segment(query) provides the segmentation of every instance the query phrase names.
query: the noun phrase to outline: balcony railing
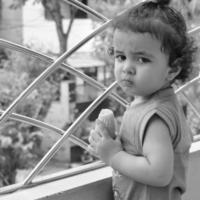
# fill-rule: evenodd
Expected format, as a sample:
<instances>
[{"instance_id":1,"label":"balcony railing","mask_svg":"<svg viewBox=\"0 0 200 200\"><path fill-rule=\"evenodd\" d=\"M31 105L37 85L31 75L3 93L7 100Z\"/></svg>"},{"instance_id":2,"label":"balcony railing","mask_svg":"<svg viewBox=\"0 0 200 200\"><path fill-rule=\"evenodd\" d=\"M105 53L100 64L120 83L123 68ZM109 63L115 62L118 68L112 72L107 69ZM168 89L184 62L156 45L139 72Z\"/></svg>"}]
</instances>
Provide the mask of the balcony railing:
<instances>
[{"instance_id":1,"label":"balcony railing","mask_svg":"<svg viewBox=\"0 0 200 200\"><path fill-rule=\"evenodd\" d=\"M38 127L47 129L61 135L60 139L59 139L23 181L17 184L5 187L0 189L0 199L19 199L17 200L26 199L75 199L87 200L94 199L112 199L111 180L111 169L107 167L101 162L90 164L40 178L35 178L41 170L57 152L60 148L65 140L68 138L74 143L87 151L87 143L72 135L75 131L94 109L109 95L125 107L128 103L116 94L111 91L116 87L116 82L112 83L108 88L77 70L72 66L62 63L83 45L92 38L106 29L113 22L100 14L76 0L66 0L66 3L68 3L79 8L103 21L103 25L91 33L78 44L55 60L47 56L31 50L22 46L4 40L0 40L0 45L3 47L18 51L40 59L48 64L50 64L45 71L32 82L13 102L5 111L1 111L0 124L9 118L22 122L24 122ZM70 73L81 78L96 88L104 91L100 96L96 98L92 104L86 109L66 131L60 129L54 126L35 119L13 113L14 110L38 85L60 67ZM190 162L192 169L198 169L200 166L200 139L196 136L191 149ZM194 188L200 184L200 177L196 172L197 170L190 170L189 191L184 198L194 200L193 195L199 190ZM183 95L191 108L200 120L200 114L193 103L189 98L185 92L187 88L199 81L200 75L186 84L179 88L176 92ZM189 31L190 34L195 34L199 32L200 27L194 29ZM122 15L129 10L125 10L117 16L117 17ZM189 193L194 190L194 192Z\"/></svg>"}]
</instances>

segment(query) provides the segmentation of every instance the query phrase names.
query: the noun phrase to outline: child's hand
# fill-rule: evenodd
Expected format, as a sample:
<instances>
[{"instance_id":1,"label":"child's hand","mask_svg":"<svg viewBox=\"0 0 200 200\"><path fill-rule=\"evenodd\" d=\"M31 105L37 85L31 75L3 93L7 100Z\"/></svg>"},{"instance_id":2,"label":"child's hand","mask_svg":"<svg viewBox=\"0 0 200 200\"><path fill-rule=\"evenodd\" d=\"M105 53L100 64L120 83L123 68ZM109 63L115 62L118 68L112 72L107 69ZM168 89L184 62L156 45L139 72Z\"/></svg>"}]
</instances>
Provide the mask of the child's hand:
<instances>
[{"instance_id":1,"label":"child's hand","mask_svg":"<svg viewBox=\"0 0 200 200\"><path fill-rule=\"evenodd\" d=\"M102 123L99 121L98 120L95 129L91 131L89 139L90 145L91 153L95 154L103 161L107 164L110 165L111 161L113 156L119 152L123 150L122 149L120 141L117 139L114 140L110 135L107 130L103 123Z\"/></svg>"},{"instance_id":2,"label":"child's hand","mask_svg":"<svg viewBox=\"0 0 200 200\"><path fill-rule=\"evenodd\" d=\"M116 137L115 130L116 132L116 121L112 110L108 109L102 109L99 114L98 119L96 121L97 124L98 122L99 121L104 124L105 128L106 127L108 132L113 139L117 138Z\"/></svg>"}]
</instances>

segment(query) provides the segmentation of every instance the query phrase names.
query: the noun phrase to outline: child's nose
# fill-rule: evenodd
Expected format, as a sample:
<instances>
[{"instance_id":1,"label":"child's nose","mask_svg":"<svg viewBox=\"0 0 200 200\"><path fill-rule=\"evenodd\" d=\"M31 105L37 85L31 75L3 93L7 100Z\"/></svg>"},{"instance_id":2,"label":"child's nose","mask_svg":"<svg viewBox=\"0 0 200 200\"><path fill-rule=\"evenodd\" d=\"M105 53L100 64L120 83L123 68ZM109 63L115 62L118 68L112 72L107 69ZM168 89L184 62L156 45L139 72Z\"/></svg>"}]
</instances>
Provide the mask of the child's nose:
<instances>
[{"instance_id":1,"label":"child's nose","mask_svg":"<svg viewBox=\"0 0 200 200\"><path fill-rule=\"evenodd\" d=\"M124 64L123 71L123 73L131 75L134 75L136 71L135 72L135 68L134 63L127 60Z\"/></svg>"}]
</instances>

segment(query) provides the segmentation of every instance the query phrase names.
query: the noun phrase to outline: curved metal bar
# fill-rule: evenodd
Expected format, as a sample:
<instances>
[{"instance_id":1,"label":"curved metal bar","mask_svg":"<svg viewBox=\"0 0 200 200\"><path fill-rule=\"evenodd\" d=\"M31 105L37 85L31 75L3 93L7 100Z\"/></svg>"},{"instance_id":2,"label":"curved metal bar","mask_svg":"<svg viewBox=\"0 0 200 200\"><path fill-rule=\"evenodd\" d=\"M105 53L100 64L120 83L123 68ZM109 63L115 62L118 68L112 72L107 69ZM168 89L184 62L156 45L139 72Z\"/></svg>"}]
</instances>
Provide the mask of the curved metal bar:
<instances>
[{"instance_id":1,"label":"curved metal bar","mask_svg":"<svg viewBox=\"0 0 200 200\"><path fill-rule=\"evenodd\" d=\"M63 143L65 139L69 137L77 128L89 115L109 94L111 90L115 87L116 87L117 83L115 81L114 83L110 85L107 90L103 92L103 94L96 98L88 107L76 120L68 129L64 134L53 146L42 159L36 166L33 170L23 182L23 185L25 185L31 182L34 177L35 176L36 176L45 165L55 154L59 149Z\"/></svg>"},{"instance_id":2,"label":"curved metal bar","mask_svg":"<svg viewBox=\"0 0 200 200\"><path fill-rule=\"evenodd\" d=\"M43 122L32 118L21 115L14 113L11 114L9 119L11 119L15 120L19 122L27 123L27 124L35 126L40 128L47 129L56 133L62 136L65 132L65 131L54 126ZM87 143L86 143L80 139L73 135L70 135L70 136L69 140L73 142L75 144L83 148L83 149L87 150L87 145L88 147ZM0 110L0 113L2 113L5 111Z\"/></svg>"},{"instance_id":3,"label":"curved metal bar","mask_svg":"<svg viewBox=\"0 0 200 200\"><path fill-rule=\"evenodd\" d=\"M60 176L57 172L58 175L49 176L46 178L38 178L37 180L33 180L31 184L34 185L36 185L51 182L49 181L54 181L60 179L73 176L74 175L80 174L85 172L100 168L101 167L103 167L107 165L103 162L99 160L100 161L96 161L92 163L85 165L83 165L75 169L69 170L71 171L67 172L62 173L61 171Z\"/></svg>"},{"instance_id":4,"label":"curved metal bar","mask_svg":"<svg viewBox=\"0 0 200 200\"><path fill-rule=\"evenodd\" d=\"M19 189L23 188L23 186L22 182L21 182L11 185L0 188L0 195L2 195L17 191Z\"/></svg>"},{"instance_id":5,"label":"curved metal bar","mask_svg":"<svg viewBox=\"0 0 200 200\"><path fill-rule=\"evenodd\" d=\"M51 58L45 55L29 49L27 48L12 42L6 40L0 39L0 46L11 49L16 51L21 52L28 55L36 58L42 60L40 61L46 62L49 64L54 62L55 61ZM61 69L62 69L72 74L81 78L89 84L97 89L104 90L107 88L102 84L98 82L94 79L81 72L68 64L61 63ZM113 92L112 91L111 95L115 100L124 106L125 106L129 103L127 101L115 93Z\"/></svg>"},{"instance_id":6,"label":"curved metal bar","mask_svg":"<svg viewBox=\"0 0 200 200\"><path fill-rule=\"evenodd\" d=\"M71 177L71 176L83 173L100 168L100 167L104 167L105 165L106 164L101 161L95 161L95 162L82 166L75 168L71 170L66 171L57 173L51 175L43 176L37 179L32 181L31 183L27 185L23 185L22 182L12 185L6 186L2 188L0 188L0 195L7 194L13 192L14 192L20 189L27 188L37 185L47 183L58 180L64 178Z\"/></svg>"},{"instance_id":7,"label":"curved metal bar","mask_svg":"<svg viewBox=\"0 0 200 200\"><path fill-rule=\"evenodd\" d=\"M181 93L183 89L184 90L188 88L189 86L198 81L199 81L200 77L200 75L199 75L187 83L177 89L175 92L177 95L180 91Z\"/></svg>"},{"instance_id":8,"label":"curved metal bar","mask_svg":"<svg viewBox=\"0 0 200 200\"><path fill-rule=\"evenodd\" d=\"M188 33L192 35L196 34L200 32L200 26L198 26L188 31Z\"/></svg>"},{"instance_id":9,"label":"curved metal bar","mask_svg":"<svg viewBox=\"0 0 200 200\"><path fill-rule=\"evenodd\" d=\"M97 18L103 21L104 22L108 21L109 19L104 16L101 14L97 12L89 7L85 5L79 1L75 0L61 0L64 2L68 4L72 5L85 12L96 17Z\"/></svg>"},{"instance_id":10,"label":"curved metal bar","mask_svg":"<svg viewBox=\"0 0 200 200\"><path fill-rule=\"evenodd\" d=\"M181 92L182 95L186 100L190 106L192 110L194 113L195 115L196 113L196 115L200 120L200 113L199 113L197 108L196 107L191 101L191 99L184 93L186 92Z\"/></svg>"}]
</instances>

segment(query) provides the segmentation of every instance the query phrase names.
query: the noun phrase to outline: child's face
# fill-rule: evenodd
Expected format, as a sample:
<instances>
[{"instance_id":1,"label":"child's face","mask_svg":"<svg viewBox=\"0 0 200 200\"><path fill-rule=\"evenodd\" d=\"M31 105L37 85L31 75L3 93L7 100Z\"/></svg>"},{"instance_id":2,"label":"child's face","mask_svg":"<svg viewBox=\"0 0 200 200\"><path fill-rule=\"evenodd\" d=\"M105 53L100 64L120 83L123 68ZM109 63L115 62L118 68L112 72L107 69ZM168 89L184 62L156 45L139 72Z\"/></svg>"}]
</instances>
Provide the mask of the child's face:
<instances>
[{"instance_id":1,"label":"child's face","mask_svg":"<svg viewBox=\"0 0 200 200\"><path fill-rule=\"evenodd\" d=\"M170 67L169 69L168 62L168 55L161 51L161 45L160 41L154 38L148 33L136 33L129 31L121 31L117 29L114 33L114 39L113 43L114 47L115 69L115 76L118 83L126 93L130 96L136 96L145 97L153 93L161 88L165 86L169 83L168 78Z\"/></svg>"}]
</instances>

